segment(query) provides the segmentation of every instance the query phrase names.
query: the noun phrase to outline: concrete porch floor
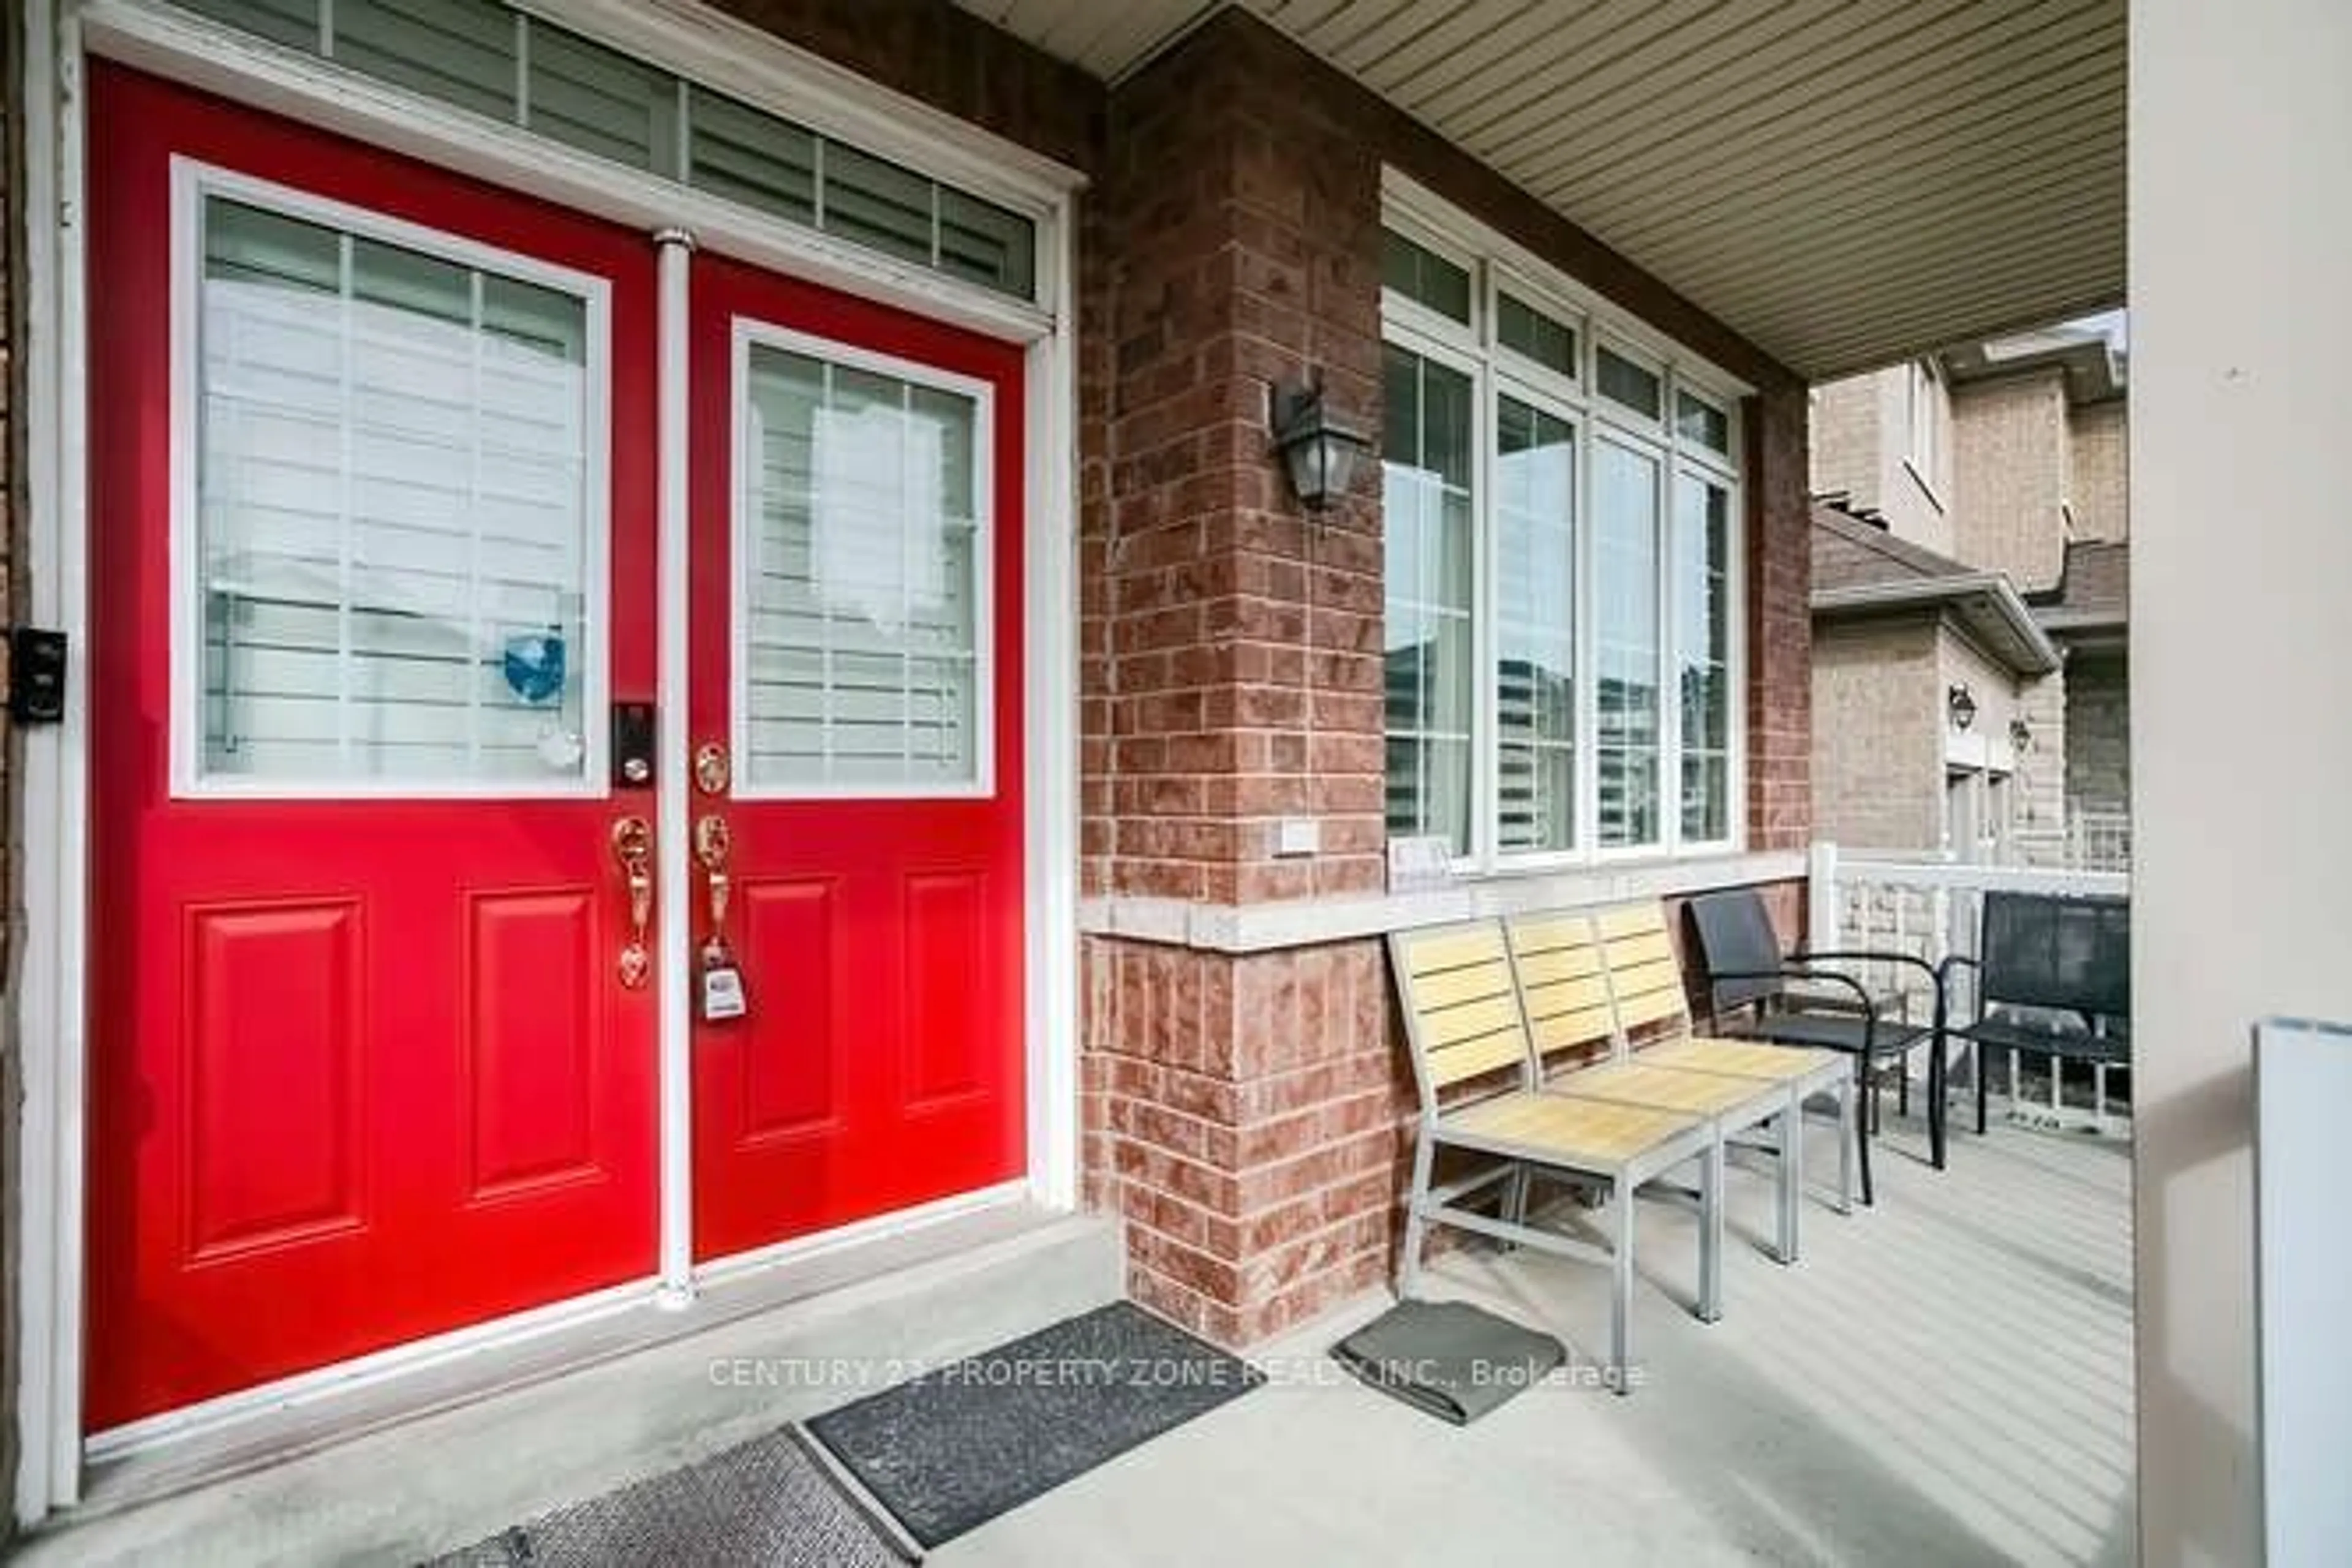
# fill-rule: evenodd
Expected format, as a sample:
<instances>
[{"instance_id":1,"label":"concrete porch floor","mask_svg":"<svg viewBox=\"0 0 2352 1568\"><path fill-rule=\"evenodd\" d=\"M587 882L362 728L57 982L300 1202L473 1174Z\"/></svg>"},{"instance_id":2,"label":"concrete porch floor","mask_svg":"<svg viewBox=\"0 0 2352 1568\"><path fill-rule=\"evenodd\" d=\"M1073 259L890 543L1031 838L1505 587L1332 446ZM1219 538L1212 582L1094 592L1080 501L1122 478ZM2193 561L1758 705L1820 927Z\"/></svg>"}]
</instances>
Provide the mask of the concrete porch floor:
<instances>
[{"instance_id":1,"label":"concrete porch floor","mask_svg":"<svg viewBox=\"0 0 2352 1568\"><path fill-rule=\"evenodd\" d=\"M1538 1388L1470 1429L1451 1428L1360 1388L1322 1353L1386 1300L1365 1300L1256 1354L1271 1384L1007 1514L931 1554L940 1568L1093 1564L1478 1564L2129 1563L2134 1555L2130 1164L2123 1143L1998 1125L1988 1139L1956 1133L1948 1172L1926 1167L1921 1127L1892 1119L1877 1148L1880 1205L1847 1219L1809 1202L1801 1263L1785 1269L1768 1259L1771 1184L1758 1172L1733 1171L1725 1320L1710 1327L1687 1315L1696 1274L1692 1216L1677 1205L1644 1203L1634 1348L1645 1382L1626 1400L1586 1385ZM364 1436L238 1479L111 1512L26 1543L26 1563L410 1563L550 1507L682 1464L869 1390L862 1387L741 1389L712 1376L733 1357L848 1358L866 1370L969 1352L1114 1295L1117 1246L1098 1220L1025 1226L950 1258ZM1607 1270L1590 1265L1482 1251L1443 1255L1429 1270L1431 1294L1464 1297L1561 1335L1588 1365L1607 1334ZM1808 1157L1817 1180L1835 1169L1830 1130L1817 1123Z\"/></svg>"},{"instance_id":2,"label":"concrete porch floor","mask_svg":"<svg viewBox=\"0 0 2352 1568\"><path fill-rule=\"evenodd\" d=\"M1758 1250L1769 1233L1769 1183L1735 1171L1725 1319L1704 1326L1682 1310L1696 1286L1691 1221L1675 1206L1644 1204L1635 1346L1648 1380L1628 1399L1578 1386L1531 1390L1475 1426L1455 1430L1360 1388L1321 1354L1383 1303L1366 1303L1288 1340L1263 1356L1274 1383L938 1550L939 1568L1024 1564L1530 1563L2123 1563L2136 1558L2129 1155L2123 1142L1996 1125L1986 1139L1956 1131L1948 1172L1925 1165L1922 1129L1890 1119L1877 1149L1880 1204L1848 1219L1809 1204L1801 1263L1782 1269ZM1469 1299L1557 1333L1588 1356L1606 1342L1606 1270L1535 1256L1458 1253L1433 1266L1430 1293ZM1811 1171L1833 1170L1833 1146L1821 1128Z\"/></svg>"}]
</instances>

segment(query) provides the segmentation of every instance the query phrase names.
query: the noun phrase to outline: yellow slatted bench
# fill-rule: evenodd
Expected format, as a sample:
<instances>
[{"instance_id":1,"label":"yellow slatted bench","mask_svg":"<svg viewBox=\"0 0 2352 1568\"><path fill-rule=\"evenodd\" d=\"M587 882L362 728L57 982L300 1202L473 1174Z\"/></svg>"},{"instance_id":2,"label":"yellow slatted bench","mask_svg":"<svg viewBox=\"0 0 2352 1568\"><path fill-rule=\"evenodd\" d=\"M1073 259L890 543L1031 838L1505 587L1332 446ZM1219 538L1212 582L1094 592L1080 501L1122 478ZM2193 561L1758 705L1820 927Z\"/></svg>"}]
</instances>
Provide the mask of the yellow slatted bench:
<instances>
[{"instance_id":1,"label":"yellow slatted bench","mask_svg":"<svg viewBox=\"0 0 2352 1568\"><path fill-rule=\"evenodd\" d=\"M1769 1127L1777 1165L1776 1252L1782 1262L1794 1262L1798 1249L1798 1197L1802 1189L1802 1145L1789 1089L1781 1083L1711 1072L1628 1056L1594 921L1581 911L1522 915L1505 921L1506 936L1537 1054L1541 1088L1556 1095L1649 1107L1706 1118L1725 1149L1738 1136Z\"/></svg>"},{"instance_id":2,"label":"yellow slatted bench","mask_svg":"<svg viewBox=\"0 0 2352 1568\"><path fill-rule=\"evenodd\" d=\"M1608 1262L1613 1269L1609 1377L1618 1393L1628 1393L1634 1255L1634 1193L1644 1184L1688 1160L1701 1163L1700 1287L1697 1315L1709 1321L1719 1314L1721 1151L1711 1123L1703 1118L1641 1105L1571 1099L1541 1093L1536 1082L1536 1059L1502 929L1491 921L1391 933L1388 943L1422 1106L1400 1271L1400 1294L1415 1292L1427 1226L1441 1223L1565 1257ZM1606 1248L1527 1222L1525 1195L1531 1169L1606 1184L1613 1196L1612 1239ZM1442 1147L1489 1157L1484 1168L1439 1188L1433 1185L1434 1159ZM1498 1215L1464 1207L1464 1200L1501 1182L1509 1184Z\"/></svg>"},{"instance_id":3,"label":"yellow slatted bench","mask_svg":"<svg viewBox=\"0 0 2352 1568\"><path fill-rule=\"evenodd\" d=\"M1840 1214L1852 1213L1857 1149L1853 1117L1855 1085L1852 1062L1839 1053L1815 1048L1699 1036L1694 1028L1680 966L1670 939L1663 904L1654 900L1601 909L1591 915L1603 972L1609 983L1618 1038L1634 1061L1773 1084L1782 1089L1797 1113L1788 1124L1792 1131L1801 1126L1802 1106L1815 1095L1831 1095L1839 1107L1839 1179L1832 1202ZM1654 1036L1637 1047L1631 1043L1634 1030L1650 1031Z\"/></svg>"}]
</instances>

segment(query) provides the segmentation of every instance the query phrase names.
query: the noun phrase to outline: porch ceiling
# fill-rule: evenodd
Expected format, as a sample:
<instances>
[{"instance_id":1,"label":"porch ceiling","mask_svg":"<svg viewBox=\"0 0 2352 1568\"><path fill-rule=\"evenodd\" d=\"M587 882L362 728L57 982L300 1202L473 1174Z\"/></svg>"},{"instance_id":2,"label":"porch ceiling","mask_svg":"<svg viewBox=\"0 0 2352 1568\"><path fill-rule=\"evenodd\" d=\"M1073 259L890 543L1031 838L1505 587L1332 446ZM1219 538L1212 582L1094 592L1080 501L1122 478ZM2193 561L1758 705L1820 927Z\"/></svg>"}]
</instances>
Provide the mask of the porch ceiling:
<instances>
[{"instance_id":1,"label":"porch ceiling","mask_svg":"<svg viewBox=\"0 0 2352 1568\"><path fill-rule=\"evenodd\" d=\"M1242 0L1247 7L1502 173L1809 378L1826 379L1945 345L2120 303L2125 287L2126 0ZM1217 5L1214 0L958 0L966 9L1107 79L1131 70Z\"/></svg>"}]
</instances>

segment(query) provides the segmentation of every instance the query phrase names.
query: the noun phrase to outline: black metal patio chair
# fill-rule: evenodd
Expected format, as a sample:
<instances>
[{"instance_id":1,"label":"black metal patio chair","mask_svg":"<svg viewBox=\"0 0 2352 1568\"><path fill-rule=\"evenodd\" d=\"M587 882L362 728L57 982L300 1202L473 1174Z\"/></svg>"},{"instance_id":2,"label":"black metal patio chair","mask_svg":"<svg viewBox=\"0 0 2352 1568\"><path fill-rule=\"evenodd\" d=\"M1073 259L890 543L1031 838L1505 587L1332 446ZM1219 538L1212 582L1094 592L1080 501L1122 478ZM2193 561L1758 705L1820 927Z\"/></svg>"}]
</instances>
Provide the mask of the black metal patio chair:
<instances>
[{"instance_id":1,"label":"black metal patio chair","mask_svg":"<svg viewBox=\"0 0 2352 1568\"><path fill-rule=\"evenodd\" d=\"M1877 1068L1939 1033L1942 1007L1939 986L1934 1021L1925 1026L1882 1016L1882 1002L1857 977L1827 965L1873 962L1916 967L1932 982L1939 981L1935 966L1914 955L1876 952L1783 952L1759 891L1745 887L1696 897L1688 904L1708 983L1710 1009L1718 1027L1782 1045L1813 1047L1838 1051L1852 1058L1864 1091L1854 1097L1863 1202L1874 1202L1869 1141L1879 1125ZM1940 1171L1946 1163L1943 1060L1940 1049L1931 1055L1927 1088L1931 1163ZM1800 981L1828 988L1829 995L1802 996L1790 988Z\"/></svg>"},{"instance_id":2,"label":"black metal patio chair","mask_svg":"<svg viewBox=\"0 0 2352 1568\"><path fill-rule=\"evenodd\" d=\"M2099 1069L2130 1067L2129 899L2124 897L2054 895L1994 891L1983 895L1978 953L1948 956L1939 970L1939 988L1962 966L1976 971L1974 1020L1951 1026L1948 1003L1939 1002L1947 1037L1969 1040L1976 1047L1975 1079L1977 1131L1986 1131L1990 1057L2036 1054L2049 1059L2054 1082L2066 1061L2085 1062Z\"/></svg>"}]
</instances>

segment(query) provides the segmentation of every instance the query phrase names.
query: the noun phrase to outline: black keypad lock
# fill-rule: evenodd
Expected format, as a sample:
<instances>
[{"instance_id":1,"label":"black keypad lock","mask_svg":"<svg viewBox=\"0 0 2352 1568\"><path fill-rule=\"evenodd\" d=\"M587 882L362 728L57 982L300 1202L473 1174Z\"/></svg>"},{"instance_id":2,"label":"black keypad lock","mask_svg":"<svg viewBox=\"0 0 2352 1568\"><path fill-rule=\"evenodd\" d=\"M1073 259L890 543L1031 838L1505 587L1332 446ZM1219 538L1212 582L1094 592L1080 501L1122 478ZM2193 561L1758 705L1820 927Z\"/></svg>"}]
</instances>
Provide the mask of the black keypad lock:
<instances>
[{"instance_id":1,"label":"black keypad lock","mask_svg":"<svg viewBox=\"0 0 2352 1568\"><path fill-rule=\"evenodd\" d=\"M21 627L8 631L7 710L12 720L18 724L55 723L64 719L68 640L63 632Z\"/></svg>"}]
</instances>

